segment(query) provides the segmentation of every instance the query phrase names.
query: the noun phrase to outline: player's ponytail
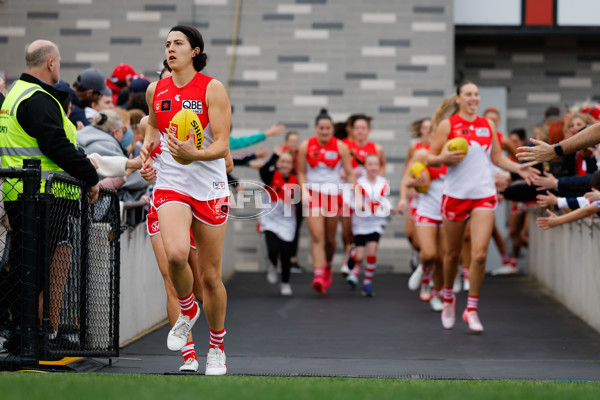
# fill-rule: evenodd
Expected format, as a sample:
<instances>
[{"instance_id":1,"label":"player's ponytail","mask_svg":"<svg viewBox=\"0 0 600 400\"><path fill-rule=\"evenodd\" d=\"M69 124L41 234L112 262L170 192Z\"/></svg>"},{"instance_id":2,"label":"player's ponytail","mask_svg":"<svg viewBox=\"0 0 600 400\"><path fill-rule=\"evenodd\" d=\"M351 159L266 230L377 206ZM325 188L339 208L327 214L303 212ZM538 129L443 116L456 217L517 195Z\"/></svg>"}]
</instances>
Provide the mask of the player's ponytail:
<instances>
[{"instance_id":1,"label":"player's ponytail","mask_svg":"<svg viewBox=\"0 0 600 400\"><path fill-rule=\"evenodd\" d=\"M319 121L322 119L327 119L331 121L333 124L333 121L326 108L322 108L317 116L315 120L315 126L318 125Z\"/></svg>"},{"instance_id":2,"label":"player's ponytail","mask_svg":"<svg viewBox=\"0 0 600 400\"><path fill-rule=\"evenodd\" d=\"M443 100L436 110L433 115L432 124L436 127L446 118L457 113L459 109L458 103L456 101L457 95L453 94Z\"/></svg>"}]
</instances>

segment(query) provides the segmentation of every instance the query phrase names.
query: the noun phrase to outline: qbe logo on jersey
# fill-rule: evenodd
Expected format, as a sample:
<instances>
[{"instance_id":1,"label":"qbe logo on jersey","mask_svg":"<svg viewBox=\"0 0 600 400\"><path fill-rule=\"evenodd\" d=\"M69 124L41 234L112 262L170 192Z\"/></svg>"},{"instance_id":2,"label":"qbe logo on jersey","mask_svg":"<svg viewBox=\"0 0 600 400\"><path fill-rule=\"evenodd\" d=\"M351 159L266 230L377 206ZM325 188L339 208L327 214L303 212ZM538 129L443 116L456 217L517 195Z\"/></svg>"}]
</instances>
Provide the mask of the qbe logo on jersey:
<instances>
[{"instance_id":1,"label":"qbe logo on jersey","mask_svg":"<svg viewBox=\"0 0 600 400\"><path fill-rule=\"evenodd\" d=\"M189 109L193 111L197 114L202 114L203 112L202 100L183 100L182 103L182 108L185 109Z\"/></svg>"}]
</instances>

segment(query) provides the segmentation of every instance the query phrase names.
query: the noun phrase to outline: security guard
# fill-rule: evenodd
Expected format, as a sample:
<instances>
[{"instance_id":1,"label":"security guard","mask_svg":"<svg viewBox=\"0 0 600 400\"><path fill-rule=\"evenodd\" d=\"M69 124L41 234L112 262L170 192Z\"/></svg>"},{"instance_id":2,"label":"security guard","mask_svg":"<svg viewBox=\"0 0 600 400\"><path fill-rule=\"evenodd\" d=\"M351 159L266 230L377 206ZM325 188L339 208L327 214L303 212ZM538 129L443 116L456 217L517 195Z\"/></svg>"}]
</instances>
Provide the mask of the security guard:
<instances>
[{"instance_id":1,"label":"security guard","mask_svg":"<svg viewBox=\"0 0 600 400\"><path fill-rule=\"evenodd\" d=\"M2 167L22 167L23 159L33 157L41 159L43 179L50 173L64 171L87 184L90 189L88 195L91 203L97 200L99 192L98 177L94 167L87 157L76 149L76 130L68 119L59 101L59 92L50 86L58 82L60 70L60 54L56 45L46 40L37 40L28 47L26 54L26 71L14 85L4 101L0 110L0 151ZM11 183L8 179L4 186L4 201L13 201L22 189L18 186L11 190Z\"/></svg>"},{"instance_id":2,"label":"security guard","mask_svg":"<svg viewBox=\"0 0 600 400\"><path fill-rule=\"evenodd\" d=\"M26 52L26 70L11 88L0 108L0 155L2 167L22 167L24 159L33 157L41 160L42 176L42 191L49 173L59 173L63 171L84 182L89 188L88 201L93 204L99 197L99 179L94 167L88 158L76 148L76 129L67 117L59 101L62 93L57 91L51 86L59 81L60 67L60 56L58 48L53 42L38 39L29 45ZM60 209L53 224L57 224L59 228L54 230L50 239L50 246L53 255L50 268L50 284L52 288L50 296L50 320L53 330L49 339L56 338L58 327L58 319L66 277L69 269L72 249L69 240L73 218L68 206ZM22 250L21 206L17 196L22 192L22 181L18 179L5 179L3 186L3 198L9 221L13 230L9 255L9 261L13 274L11 279L18 277L18 273ZM67 192L57 195L56 202L59 206L77 204L79 195ZM4 298L19 299L18 286L16 282L8 282L13 293L5 294ZM19 324L14 317L13 310L19 313L19 302L8 305L13 316L13 323ZM1 308L8 307L3 303Z\"/></svg>"}]
</instances>

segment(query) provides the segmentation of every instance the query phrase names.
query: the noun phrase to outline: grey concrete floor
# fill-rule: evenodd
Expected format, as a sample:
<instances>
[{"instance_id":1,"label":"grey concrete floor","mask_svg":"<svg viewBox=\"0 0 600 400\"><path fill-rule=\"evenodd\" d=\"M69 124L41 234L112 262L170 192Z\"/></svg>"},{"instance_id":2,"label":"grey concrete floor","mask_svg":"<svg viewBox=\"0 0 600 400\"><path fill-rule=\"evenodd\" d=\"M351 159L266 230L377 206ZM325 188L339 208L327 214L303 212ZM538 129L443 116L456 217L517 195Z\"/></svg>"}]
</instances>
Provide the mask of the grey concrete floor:
<instances>
[{"instance_id":1,"label":"grey concrete floor","mask_svg":"<svg viewBox=\"0 0 600 400\"><path fill-rule=\"evenodd\" d=\"M485 331L480 335L470 333L465 323L459 318L453 330L444 330L441 325L439 313L435 313L412 292L407 289L408 274L378 274L374 280L375 298L363 298L358 291L351 291L340 276L335 276L328 294L318 295L311 290L311 274L291 275L294 294L291 298L281 298L277 286L270 286L262 273L238 273L226 284L228 295L225 347L229 374L300 376L393 377L448 379L529 379L552 380L600 380L600 334L541 290L536 282L525 276L486 277L480 302L480 315ZM164 326L121 350L120 357L100 371L110 373L175 373L181 364L181 356L166 349L168 327ZM196 346L202 373L208 342L208 331L205 318L201 318L194 328ZM457 302L458 317L466 305L466 293L460 293Z\"/></svg>"}]
</instances>

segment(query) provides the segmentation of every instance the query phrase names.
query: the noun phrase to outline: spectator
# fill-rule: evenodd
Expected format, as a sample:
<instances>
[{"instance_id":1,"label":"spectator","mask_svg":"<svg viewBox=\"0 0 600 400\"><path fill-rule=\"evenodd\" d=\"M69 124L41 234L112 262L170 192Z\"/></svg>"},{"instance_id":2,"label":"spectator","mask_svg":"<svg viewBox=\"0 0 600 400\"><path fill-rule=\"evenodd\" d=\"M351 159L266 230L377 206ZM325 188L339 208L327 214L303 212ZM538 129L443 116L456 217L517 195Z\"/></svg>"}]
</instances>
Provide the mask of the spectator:
<instances>
[{"instance_id":1,"label":"spectator","mask_svg":"<svg viewBox=\"0 0 600 400\"><path fill-rule=\"evenodd\" d=\"M585 205L585 200L580 200L578 202L582 206L576 210L560 216L558 216L549 210L547 210L549 217L539 217L535 223L544 230L547 230L559 225L575 221L595 214L600 212L600 200L593 200L589 201L588 205ZM596 173L590 182L590 186L592 187L593 191L597 193L600 188L600 174ZM549 200L552 202L549 198L543 200ZM556 203L558 206L558 198Z\"/></svg>"},{"instance_id":2,"label":"spectator","mask_svg":"<svg viewBox=\"0 0 600 400\"><path fill-rule=\"evenodd\" d=\"M556 106L550 106L545 110L544 119L545 123L547 123L548 119L552 117L559 117L560 115L560 109Z\"/></svg>"},{"instance_id":3,"label":"spectator","mask_svg":"<svg viewBox=\"0 0 600 400\"><path fill-rule=\"evenodd\" d=\"M118 64L113 70L111 78L107 78L106 83L108 87L112 90L112 100L113 104L118 104L118 97L121 92L129 87L130 83L134 78L138 76L136 72L132 66L128 64Z\"/></svg>"},{"instance_id":4,"label":"spectator","mask_svg":"<svg viewBox=\"0 0 600 400\"><path fill-rule=\"evenodd\" d=\"M94 116L98 113L102 111L114 108L114 104L112 102L112 97L110 96L102 95L96 100L92 102L90 107L85 107L85 115L89 122L91 122Z\"/></svg>"},{"instance_id":5,"label":"spectator","mask_svg":"<svg viewBox=\"0 0 600 400\"><path fill-rule=\"evenodd\" d=\"M144 138L144 131L143 131L140 123L142 118L145 116L144 112L138 109L133 109L128 111L130 118L130 125L134 136L131 154L135 157L139 156Z\"/></svg>"},{"instance_id":6,"label":"spectator","mask_svg":"<svg viewBox=\"0 0 600 400\"><path fill-rule=\"evenodd\" d=\"M134 138L134 134L130 124L130 116L129 112L117 107L115 111L120 114L122 121L123 133L123 137L120 141L121 146L127 156L131 153Z\"/></svg>"},{"instance_id":7,"label":"spectator","mask_svg":"<svg viewBox=\"0 0 600 400\"><path fill-rule=\"evenodd\" d=\"M120 143L124 135L123 122L121 115L115 110L104 110L96 115L93 119L92 124L79 131L78 136L78 143L84 149L87 154L97 153L103 156L125 156L124 152Z\"/></svg>"},{"instance_id":8,"label":"spectator","mask_svg":"<svg viewBox=\"0 0 600 400\"><path fill-rule=\"evenodd\" d=\"M281 135L285 130L285 125L279 124L274 124L269 129L264 132L259 132L255 134L241 137L230 137L230 150L234 150L250 146L265 140L269 137L274 136Z\"/></svg>"},{"instance_id":9,"label":"spectator","mask_svg":"<svg viewBox=\"0 0 600 400\"><path fill-rule=\"evenodd\" d=\"M146 116L149 112L145 96L147 88L150 82L145 79L137 78L131 82L129 89L129 97L128 102L126 108L127 110L138 109L143 111Z\"/></svg>"},{"instance_id":10,"label":"spectator","mask_svg":"<svg viewBox=\"0 0 600 400\"><path fill-rule=\"evenodd\" d=\"M68 83L63 80L58 80L60 81L52 86L59 92L59 96L62 107L68 118L71 114L72 106L72 102L71 97L75 95L73 90ZM83 128L83 124L78 124L77 129Z\"/></svg>"},{"instance_id":11,"label":"spectator","mask_svg":"<svg viewBox=\"0 0 600 400\"><path fill-rule=\"evenodd\" d=\"M91 107L93 101L97 101L102 95L111 96L112 94L111 90L106 87L105 78L101 71L91 68L81 71L81 73L72 85L76 96L72 96L73 108L70 118L75 125L79 121L83 123L83 125L89 125L89 121L85 117L84 107Z\"/></svg>"},{"instance_id":12,"label":"spectator","mask_svg":"<svg viewBox=\"0 0 600 400\"><path fill-rule=\"evenodd\" d=\"M3 78L1 76L0 79L0 106L1 106L5 98L4 92L5 90L5 83Z\"/></svg>"}]
</instances>

